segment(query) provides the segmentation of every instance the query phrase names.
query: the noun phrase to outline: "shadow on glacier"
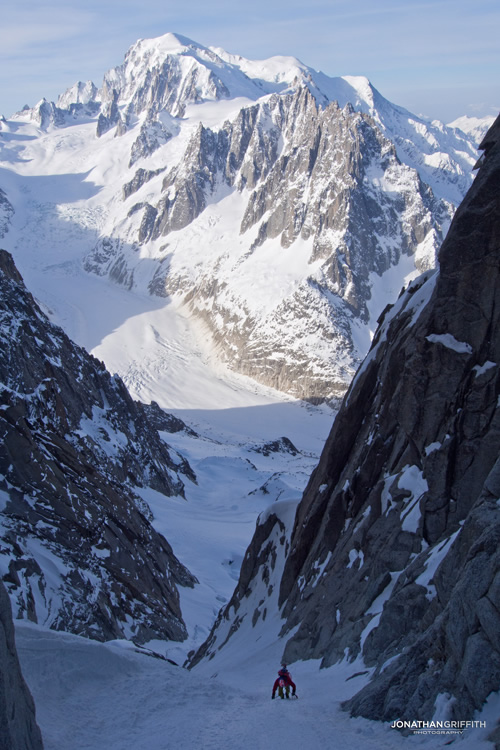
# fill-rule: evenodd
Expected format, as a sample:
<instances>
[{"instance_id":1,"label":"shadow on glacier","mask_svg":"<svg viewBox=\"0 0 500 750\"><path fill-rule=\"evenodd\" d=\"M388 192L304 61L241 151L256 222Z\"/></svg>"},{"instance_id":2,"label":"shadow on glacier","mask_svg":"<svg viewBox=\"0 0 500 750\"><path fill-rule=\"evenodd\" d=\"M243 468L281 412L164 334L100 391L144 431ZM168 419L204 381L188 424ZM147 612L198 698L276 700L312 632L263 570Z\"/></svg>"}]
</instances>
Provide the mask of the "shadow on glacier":
<instances>
[{"instance_id":1,"label":"shadow on glacier","mask_svg":"<svg viewBox=\"0 0 500 750\"><path fill-rule=\"evenodd\" d=\"M0 172L0 181L7 186L7 192L9 183L20 190L30 199L41 205L46 204L63 204L94 198L102 188L88 179L93 170L77 173L66 173L50 175L19 175L1 167ZM33 160L24 158L17 154L17 161L27 163ZM2 154L2 161L4 156L9 154ZM19 135L15 140L20 140ZM8 160L14 162L13 158ZM25 147L20 146L19 150Z\"/></svg>"},{"instance_id":2,"label":"shadow on glacier","mask_svg":"<svg viewBox=\"0 0 500 750\"><path fill-rule=\"evenodd\" d=\"M140 251L136 246L101 234L106 215L96 199L103 188L91 180L92 171L51 175L22 175L5 168L0 168L0 183L7 199L14 209L6 233L0 239L0 247L11 253L27 287L53 323L60 325L73 340L90 351L132 316L164 307L170 302L167 297L153 296L148 293L148 284L160 267L158 260L142 258L137 267L124 273L114 281L107 276L85 271L84 260L99 246L108 243L115 248L102 267L108 274L114 262L121 257L133 259L132 267L137 265L137 255ZM169 256L163 256L161 265L164 270L168 269ZM82 207L78 203L91 200L93 205Z\"/></svg>"},{"instance_id":3,"label":"shadow on glacier","mask_svg":"<svg viewBox=\"0 0 500 750\"><path fill-rule=\"evenodd\" d=\"M36 136L34 135L9 133L0 129L0 161L13 164L17 162L25 163L29 163L31 159L22 157L22 153L25 147L26 142L30 142L36 140ZM19 142L19 145L14 146L10 145L8 149L4 145L12 143ZM6 170L0 168L0 174Z\"/></svg>"},{"instance_id":4,"label":"shadow on glacier","mask_svg":"<svg viewBox=\"0 0 500 750\"><path fill-rule=\"evenodd\" d=\"M134 288L133 275L139 272L143 279L152 279L158 268L158 261L148 258L143 258L131 273L131 277L123 283L106 275L100 275L84 269L85 255L75 259L47 265L39 279L37 291L37 301L43 302L52 321L63 328L69 337L90 352L102 345L106 338L116 332L128 321L148 313L161 310L170 305L170 297L150 294L147 289L147 280L144 287ZM51 294L56 296L56 308L43 287L43 276L50 280ZM125 253L133 251L133 247L121 244Z\"/></svg>"}]
</instances>

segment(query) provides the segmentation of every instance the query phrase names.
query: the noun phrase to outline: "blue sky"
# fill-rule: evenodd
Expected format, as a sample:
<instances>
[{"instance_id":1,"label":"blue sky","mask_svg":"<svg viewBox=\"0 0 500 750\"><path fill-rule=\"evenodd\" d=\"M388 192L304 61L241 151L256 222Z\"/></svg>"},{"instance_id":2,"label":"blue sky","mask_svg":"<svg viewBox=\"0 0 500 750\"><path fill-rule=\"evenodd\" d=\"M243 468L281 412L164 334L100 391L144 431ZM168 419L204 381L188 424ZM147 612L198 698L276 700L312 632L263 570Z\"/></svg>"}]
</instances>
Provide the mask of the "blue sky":
<instances>
[{"instance_id":1,"label":"blue sky","mask_svg":"<svg viewBox=\"0 0 500 750\"><path fill-rule=\"evenodd\" d=\"M498 114L500 107L500 3L496 0L319 0L250 0L240 4L237 0L46 0L25 0L17 5L3 1L0 24L0 113L8 116L26 104L33 105L43 97L53 100L77 80L91 80L100 87L104 71L121 63L127 49L138 39L158 36L169 31L179 33L207 46L217 46L252 59L261 59L277 54L291 55L329 75L364 75L388 99L413 111L448 122L463 114L475 115Z\"/></svg>"}]
</instances>

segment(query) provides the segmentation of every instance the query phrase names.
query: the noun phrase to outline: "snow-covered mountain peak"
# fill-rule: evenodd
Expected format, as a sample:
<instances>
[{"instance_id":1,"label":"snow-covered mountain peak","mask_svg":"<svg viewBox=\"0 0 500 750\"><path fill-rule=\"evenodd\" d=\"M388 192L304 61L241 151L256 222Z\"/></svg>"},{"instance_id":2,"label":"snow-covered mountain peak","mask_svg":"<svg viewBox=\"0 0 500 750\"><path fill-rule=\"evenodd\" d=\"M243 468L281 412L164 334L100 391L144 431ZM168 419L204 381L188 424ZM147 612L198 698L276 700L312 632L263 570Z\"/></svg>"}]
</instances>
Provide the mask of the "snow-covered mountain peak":
<instances>
[{"instance_id":1,"label":"snow-covered mountain peak","mask_svg":"<svg viewBox=\"0 0 500 750\"><path fill-rule=\"evenodd\" d=\"M487 116L480 118L465 115L448 124L448 128L457 128L466 134L474 138L477 142L479 144L495 120L495 116Z\"/></svg>"},{"instance_id":2,"label":"snow-covered mountain peak","mask_svg":"<svg viewBox=\"0 0 500 750\"><path fill-rule=\"evenodd\" d=\"M207 48L185 36L174 32L168 32L158 37L152 38L140 39L129 48L126 57L134 55L134 53L145 53L148 51L153 54L164 55L174 53L182 53L190 50L203 50Z\"/></svg>"},{"instance_id":3,"label":"snow-covered mountain peak","mask_svg":"<svg viewBox=\"0 0 500 750\"><path fill-rule=\"evenodd\" d=\"M160 37L140 40L130 47L125 56L123 64L111 69L105 74L101 97L104 102L109 98L109 92L117 91L119 104L132 106L135 112L142 111L145 101L151 104L153 97L161 96L165 87L177 89L178 93L173 107L171 90L168 104L172 113L183 115L187 104L194 102L211 101L227 98L245 97L255 101L268 94L293 92L302 87L307 87L322 107L335 100L343 108L349 101L355 109L377 117L380 107L390 110L393 106L379 94L365 76L330 77L309 67L293 56L274 56L265 59L253 60L226 51L219 47L206 47L180 34L168 33ZM145 96L147 91L152 92L149 97Z\"/></svg>"},{"instance_id":4,"label":"snow-covered mountain peak","mask_svg":"<svg viewBox=\"0 0 500 750\"><path fill-rule=\"evenodd\" d=\"M127 109L128 114L141 112L152 108L157 112L165 109L173 115L182 117L188 104L246 96L253 100L262 95L262 90L257 88L242 71L230 63L222 59L213 51L183 36L169 33L157 38L139 40L126 53L123 64L108 71L105 75L100 95L104 103L116 102L119 107Z\"/></svg>"},{"instance_id":5,"label":"snow-covered mountain peak","mask_svg":"<svg viewBox=\"0 0 500 750\"><path fill-rule=\"evenodd\" d=\"M374 99L374 89L368 78L364 76L352 76L346 75L341 78L342 81L346 82L357 95L359 104L366 104L371 110L375 106Z\"/></svg>"},{"instance_id":6,"label":"snow-covered mountain peak","mask_svg":"<svg viewBox=\"0 0 500 750\"><path fill-rule=\"evenodd\" d=\"M72 104L87 104L96 98L98 90L94 83L90 80L86 81L87 82L78 81L59 96L57 103L57 107L64 109L69 109Z\"/></svg>"},{"instance_id":7,"label":"snow-covered mountain peak","mask_svg":"<svg viewBox=\"0 0 500 750\"><path fill-rule=\"evenodd\" d=\"M231 54L220 48L211 47L210 49L223 61L240 70L249 78L257 82L262 85L265 82L275 85L280 84L290 85L295 81L300 80L304 80L310 76L312 71L304 64L296 58L292 56L273 56L269 58L254 60L248 59L238 55Z\"/></svg>"},{"instance_id":8,"label":"snow-covered mountain peak","mask_svg":"<svg viewBox=\"0 0 500 750\"><path fill-rule=\"evenodd\" d=\"M365 76L330 77L287 55L254 61L171 33L152 39L141 39L128 49L122 64L108 71L98 92L91 82L75 84L55 103L44 101L14 118L35 133L36 142L22 143L24 163L42 162L50 182L57 170L91 173L93 183L102 186L97 206L86 181L84 195L90 195L88 208L79 203L69 212L82 231L84 268L137 291L169 297L188 307L187 314L207 324L219 357L239 371L284 391L313 398L344 391L367 340L357 328L378 317L372 287L371 273L380 276L403 259L406 268L394 291L398 292L407 273L415 273L413 259L407 269L405 258L414 258L419 271L430 267L454 209L469 187L478 155L473 140L461 131L424 120L385 99ZM11 164L19 159L12 140L3 144L2 160ZM2 203L5 218L18 213L8 195ZM65 154L56 171L54 154ZM56 209L66 216L67 205Z\"/></svg>"},{"instance_id":9,"label":"snow-covered mountain peak","mask_svg":"<svg viewBox=\"0 0 500 750\"><path fill-rule=\"evenodd\" d=\"M183 56L192 58L202 62L212 63L218 61L215 53L202 45L184 36L173 33L167 33L159 37L139 40L131 46L125 55L124 65L129 75L133 73L133 68L140 72L146 69L152 69L163 65L168 58Z\"/></svg>"}]
</instances>

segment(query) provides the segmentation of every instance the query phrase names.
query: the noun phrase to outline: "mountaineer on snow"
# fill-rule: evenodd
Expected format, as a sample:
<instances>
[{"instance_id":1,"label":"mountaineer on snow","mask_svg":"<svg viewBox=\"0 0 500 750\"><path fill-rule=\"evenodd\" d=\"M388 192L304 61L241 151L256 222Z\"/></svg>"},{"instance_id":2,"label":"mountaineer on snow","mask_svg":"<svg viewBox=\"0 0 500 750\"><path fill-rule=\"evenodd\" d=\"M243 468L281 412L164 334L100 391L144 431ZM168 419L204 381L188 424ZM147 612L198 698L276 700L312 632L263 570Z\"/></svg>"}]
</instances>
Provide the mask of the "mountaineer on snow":
<instances>
[{"instance_id":1,"label":"mountaineer on snow","mask_svg":"<svg viewBox=\"0 0 500 750\"><path fill-rule=\"evenodd\" d=\"M278 677L275 681L272 692L272 699L275 699L276 690L278 690L279 697L283 699L285 698L289 699L290 688L292 688L292 696L296 696L296 686L292 679L291 675L288 670L286 664L283 664L278 673Z\"/></svg>"}]
</instances>

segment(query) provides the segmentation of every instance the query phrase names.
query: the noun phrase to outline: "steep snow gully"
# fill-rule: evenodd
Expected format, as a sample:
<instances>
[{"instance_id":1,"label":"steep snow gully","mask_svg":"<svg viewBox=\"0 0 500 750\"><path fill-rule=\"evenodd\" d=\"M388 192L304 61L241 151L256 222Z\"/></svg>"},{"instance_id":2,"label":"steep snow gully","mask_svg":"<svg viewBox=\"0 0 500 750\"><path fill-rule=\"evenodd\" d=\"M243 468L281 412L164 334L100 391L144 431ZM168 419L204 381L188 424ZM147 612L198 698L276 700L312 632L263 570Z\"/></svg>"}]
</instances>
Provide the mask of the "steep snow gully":
<instances>
[{"instance_id":1,"label":"steep snow gully","mask_svg":"<svg viewBox=\"0 0 500 750\"><path fill-rule=\"evenodd\" d=\"M399 750L403 746L410 748L437 748L454 739L457 746L479 750L492 748L484 739L484 729L467 730L467 741L460 741L460 735L421 733L403 739L397 728L361 719L353 719L340 709L340 701L358 688L359 678L345 682L357 669L351 664L319 672L316 664L298 663L293 669L299 700L271 700L271 689L279 663L279 651L245 654L222 675L202 669L189 672L164 661L136 653L129 643L115 642L101 644L71 635L44 631L22 622L17 629L17 639L23 670L37 702L37 716L44 736L45 750L193 750L200 747L209 750L266 750L277 746L358 750ZM483 714L486 721L495 712L493 704Z\"/></svg>"},{"instance_id":2,"label":"steep snow gully","mask_svg":"<svg viewBox=\"0 0 500 750\"><path fill-rule=\"evenodd\" d=\"M434 258L455 211L472 182L477 140L459 127L424 121L383 98L364 77L329 78L290 58L251 61L169 34L132 45L122 65L106 73L102 87L79 83L59 97L0 121L0 235L7 272L0 322L3 339L1 399L0 572L11 599L20 665L34 702L45 750L256 750L279 746L357 750L453 747L490 750L500 714L500 696L493 690L476 705L470 679L457 701L447 682L446 650L425 641L425 665L409 639L417 626L412 618L407 630L398 603L419 603L423 631L430 616L450 626L439 642L478 642L492 654L498 643L500 573L481 589L481 570L469 589L484 593L477 607L463 612L460 594L450 598L460 616L450 617L442 571L480 534L473 551L489 555L492 539L482 537L481 506L470 522L467 493L437 469L439 460L462 455L476 478L475 450L485 429L478 393L495 412L498 364L486 320L480 352L475 350L468 283L448 248L446 278L463 292L465 310L437 323L414 349L432 353L434 368L449 366L444 391L458 378L457 357L468 379L453 409L434 431L419 402L425 441L406 428L417 418L393 379L403 411L401 433L392 428L401 416L385 409L373 372L389 366L391 342L410 331L440 285ZM40 738L12 646L10 610L2 609L6 637L0 647L13 665L11 679L24 703L0 713L0 748L40 750ZM425 714L393 721L394 703L385 701L384 679L398 692L401 663L423 668L422 689L435 679ZM286 648L299 698L271 701L271 689ZM482 242L485 221L467 221L459 214L465 259L469 238ZM367 349L387 302L372 348L354 381L328 440L337 405ZM499 515L493 471L481 497L493 520ZM488 219L498 213L498 172L490 171ZM487 159L498 145L498 120L483 143ZM450 723L455 704L469 707L466 724ZM431 494L444 475L453 486L450 498ZM370 718L382 700L385 721L350 716L344 705ZM480 267L473 285L493 285L493 274ZM488 685L497 685L496 657L489 659ZM402 637L389 646L377 647L381 632ZM485 667L469 658L465 681ZM475 310L497 300L493 287ZM417 391L429 371L416 368ZM389 528L397 545L372 528ZM498 228L488 248L498 254ZM156 600L169 605L158 620Z\"/></svg>"}]
</instances>

